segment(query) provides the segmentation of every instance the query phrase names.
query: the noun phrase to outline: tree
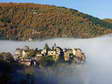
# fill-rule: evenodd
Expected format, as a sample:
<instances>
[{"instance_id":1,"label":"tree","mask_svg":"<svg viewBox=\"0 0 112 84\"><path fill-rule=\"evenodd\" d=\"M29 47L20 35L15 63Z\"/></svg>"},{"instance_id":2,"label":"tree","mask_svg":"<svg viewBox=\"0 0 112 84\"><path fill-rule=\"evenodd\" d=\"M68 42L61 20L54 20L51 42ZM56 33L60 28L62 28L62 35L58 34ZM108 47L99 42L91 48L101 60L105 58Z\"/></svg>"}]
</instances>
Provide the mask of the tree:
<instances>
[{"instance_id":1,"label":"tree","mask_svg":"<svg viewBox=\"0 0 112 84\"><path fill-rule=\"evenodd\" d=\"M55 42L52 48L53 49L57 48L56 47L56 43Z\"/></svg>"},{"instance_id":2,"label":"tree","mask_svg":"<svg viewBox=\"0 0 112 84\"><path fill-rule=\"evenodd\" d=\"M50 56L44 56L40 62L41 65L44 66L52 66L54 63L54 61L52 57Z\"/></svg>"},{"instance_id":3,"label":"tree","mask_svg":"<svg viewBox=\"0 0 112 84\"><path fill-rule=\"evenodd\" d=\"M1 60L5 61L9 63L14 62L14 59L11 53L7 53L3 52L4 53L0 53L0 60Z\"/></svg>"},{"instance_id":4,"label":"tree","mask_svg":"<svg viewBox=\"0 0 112 84\"><path fill-rule=\"evenodd\" d=\"M47 43L46 43L44 47L44 49L49 50L50 50L50 49Z\"/></svg>"}]
</instances>

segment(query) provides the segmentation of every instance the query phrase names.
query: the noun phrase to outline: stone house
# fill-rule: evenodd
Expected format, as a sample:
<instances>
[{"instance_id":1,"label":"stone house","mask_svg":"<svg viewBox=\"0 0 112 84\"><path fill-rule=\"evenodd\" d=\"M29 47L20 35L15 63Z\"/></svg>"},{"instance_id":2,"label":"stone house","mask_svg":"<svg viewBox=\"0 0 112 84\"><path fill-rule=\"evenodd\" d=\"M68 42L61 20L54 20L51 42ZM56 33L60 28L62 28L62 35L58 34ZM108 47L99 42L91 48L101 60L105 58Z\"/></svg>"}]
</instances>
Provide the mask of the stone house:
<instances>
[{"instance_id":1,"label":"stone house","mask_svg":"<svg viewBox=\"0 0 112 84\"><path fill-rule=\"evenodd\" d=\"M15 52L15 54L14 58L17 59L22 59L27 58L29 52L26 50L21 49L17 49Z\"/></svg>"},{"instance_id":2,"label":"stone house","mask_svg":"<svg viewBox=\"0 0 112 84\"><path fill-rule=\"evenodd\" d=\"M79 58L82 56L82 50L80 49L75 49L75 56Z\"/></svg>"},{"instance_id":3,"label":"stone house","mask_svg":"<svg viewBox=\"0 0 112 84\"><path fill-rule=\"evenodd\" d=\"M57 46L54 50L56 51L56 56L55 54L54 58L57 62L59 60L64 60L64 53L62 48L58 47Z\"/></svg>"},{"instance_id":4,"label":"stone house","mask_svg":"<svg viewBox=\"0 0 112 84\"><path fill-rule=\"evenodd\" d=\"M25 58L27 57L27 51L23 50L22 51L22 56L20 57Z\"/></svg>"},{"instance_id":5,"label":"stone house","mask_svg":"<svg viewBox=\"0 0 112 84\"><path fill-rule=\"evenodd\" d=\"M62 57L63 57L64 53L63 55L63 50L59 47L54 47L53 49L48 51L47 55L50 56L52 56L54 61L56 62L57 61Z\"/></svg>"},{"instance_id":6,"label":"stone house","mask_svg":"<svg viewBox=\"0 0 112 84\"><path fill-rule=\"evenodd\" d=\"M48 52L48 56L51 56L56 55L56 51L54 50L49 50Z\"/></svg>"},{"instance_id":7,"label":"stone house","mask_svg":"<svg viewBox=\"0 0 112 84\"><path fill-rule=\"evenodd\" d=\"M21 58L25 58L28 54L28 51L31 49L27 46L26 46L22 49L18 48L17 50L16 48L15 55L15 59Z\"/></svg>"},{"instance_id":8,"label":"stone house","mask_svg":"<svg viewBox=\"0 0 112 84\"><path fill-rule=\"evenodd\" d=\"M68 49L64 51L64 61L67 62L71 61L71 58L73 58L73 53L72 49Z\"/></svg>"},{"instance_id":9,"label":"stone house","mask_svg":"<svg viewBox=\"0 0 112 84\"><path fill-rule=\"evenodd\" d=\"M52 57L55 62L58 61L60 55L59 52L58 52L55 50L49 50L48 52L48 56L52 56Z\"/></svg>"},{"instance_id":10,"label":"stone house","mask_svg":"<svg viewBox=\"0 0 112 84\"><path fill-rule=\"evenodd\" d=\"M81 53L81 59L80 57L81 62L84 62L86 58L85 53Z\"/></svg>"},{"instance_id":11,"label":"stone house","mask_svg":"<svg viewBox=\"0 0 112 84\"><path fill-rule=\"evenodd\" d=\"M41 52L41 55L42 53L45 57L48 53L48 50L47 49L43 49Z\"/></svg>"},{"instance_id":12,"label":"stone house","mask_svg":"<svg viewBox=\"0 0 112 84\"><path fill-rule=\"evenodd\" d=\"M77 48L76 49L72 49L73 51L73 55L75 55L75 56L74 60L78 62L80 61L80 62L85 60L86 58L85 54L83 53L81 49Z\"/></svg>"},{"instance_id":13,"label":"stone house","mask_svg":"<svg viewBox=\"0 0 112 84\"><path fill-rule=\"evenodd\" d=\"M58 54L59 54L60 56L61 52L63 52L63 49L59 48L61 47L57 47L54 49L57 53Z\"/></svg>"},{"instance_id":14,"label":"stone house","mask_svg":"<svg viewBox=\"0 0 112 84\"><path fill-rule=\"evenodd\" d=\"M16 49L14 58L16 59L21 56L22 56L22 50L18 48L19 49Z\"/></svg>"}]
</instances>

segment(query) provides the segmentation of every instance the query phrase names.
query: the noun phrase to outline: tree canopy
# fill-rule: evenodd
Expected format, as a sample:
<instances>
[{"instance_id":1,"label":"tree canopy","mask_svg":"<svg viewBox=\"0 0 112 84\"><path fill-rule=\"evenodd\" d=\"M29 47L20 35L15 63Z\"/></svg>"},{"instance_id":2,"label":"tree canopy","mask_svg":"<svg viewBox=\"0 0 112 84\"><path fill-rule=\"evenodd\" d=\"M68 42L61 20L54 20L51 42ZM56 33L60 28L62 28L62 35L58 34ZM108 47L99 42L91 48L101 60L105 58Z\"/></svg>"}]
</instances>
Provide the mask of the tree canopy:
<instances>
[{"instance_id":1,"label":"tree canopy","mask_svg":"<svg viewBox=\"0 0 112 84\"><path fill-rule=\"evenodd\" d=\"M27 3L0 3L0 39L4 39L19 40L27 40L30 38L34 39L60 37L68 37L85 38L94 37L106 34L112 33L112 23L105 21L95 17L91 16L87 14L82 13L77 10L63 7L52 6L46 5L33 4Z\"/></svg>"}]
</instances>

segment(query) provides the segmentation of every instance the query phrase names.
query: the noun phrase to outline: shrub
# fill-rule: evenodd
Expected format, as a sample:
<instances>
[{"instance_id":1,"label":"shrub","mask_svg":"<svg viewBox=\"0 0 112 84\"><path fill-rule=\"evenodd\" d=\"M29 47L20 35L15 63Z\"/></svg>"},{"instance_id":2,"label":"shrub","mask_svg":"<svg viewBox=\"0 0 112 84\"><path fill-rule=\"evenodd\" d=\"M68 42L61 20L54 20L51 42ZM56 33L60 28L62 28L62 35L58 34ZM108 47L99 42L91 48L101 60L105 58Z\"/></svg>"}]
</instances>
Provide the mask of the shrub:
<instances>
[{"instance_id":1,"label":"shrub","mask_svg":"<svg viewBox=\"0 0 112 84\"><path fill-rule=\"evenodd\" d=\"M43 66L52 66L54 63L54 61L52 57L50 56L44 56L42 59L40 64Z\"/></svg>"}]
</instances>

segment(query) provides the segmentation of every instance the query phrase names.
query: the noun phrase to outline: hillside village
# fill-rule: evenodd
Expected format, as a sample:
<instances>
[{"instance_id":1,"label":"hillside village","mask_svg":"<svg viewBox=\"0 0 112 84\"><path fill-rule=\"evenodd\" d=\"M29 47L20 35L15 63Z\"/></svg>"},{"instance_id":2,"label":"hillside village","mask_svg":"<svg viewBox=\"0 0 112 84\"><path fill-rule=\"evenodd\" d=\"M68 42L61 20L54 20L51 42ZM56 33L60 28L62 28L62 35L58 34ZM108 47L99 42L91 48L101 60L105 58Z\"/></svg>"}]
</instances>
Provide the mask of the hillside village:
<instances>
[{"instance_id":1,"label":"hillside village","mask_svg":"<svg viewBox=\"0 0 112 84\"><path fill-rule=\"evenodd\" d=\"M42 49L37 49L39 48L32 49L28 46L26 46L22 48L17 48L15 51L15 53L5 52L0 52L0 67L1 65L0 74L0 84L34 84L30 82L32 81L33 83L33 77L35 76L33 76L35 68L39 70L42 70L48 67L48 68L55 67L59 65L60 67L60 64L64 65L73 63L80 64L85 63L86 57L82 50L78 48L74 48L72 49L68 48L64 49L60 47L55 44L50 48L48 45L49 44L45 44L44 48ZM19 79L19 83L15 83L18 82ZM23 80L24 82L24 83L22 82ZM10 80L8 79L11 78ZM9 83L10 82L12 83Z\"/></svg>"},{"instance_id":2,"label":"hillside village","mask_svg":"<svg viewBox=\"0 0 112 84\"><path fill-rule=\"evenodd\" d=\"M43 49L37 49L39 48L34 49L30 49L29 46L25 46L23 49L17 48L15 51L14 59L21 64L23 64L29 66L38 66L42 65L47 66L51 65L55 63L63 62L68 63L76 63L81 64L79 63L84 63L85 59L86 61L86 57L85 55L82 51L82 50L78 48L68 49L63 49L55 44L51 47L53 48L50 48L46 43Z\"/></svg>"}]
</instances>

